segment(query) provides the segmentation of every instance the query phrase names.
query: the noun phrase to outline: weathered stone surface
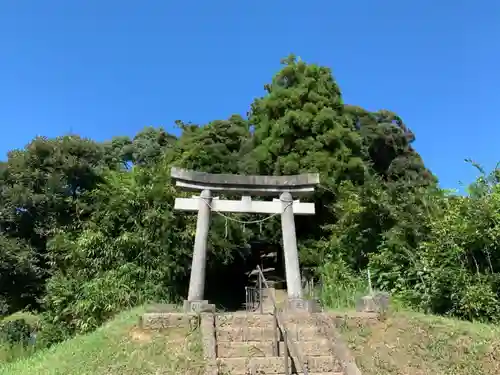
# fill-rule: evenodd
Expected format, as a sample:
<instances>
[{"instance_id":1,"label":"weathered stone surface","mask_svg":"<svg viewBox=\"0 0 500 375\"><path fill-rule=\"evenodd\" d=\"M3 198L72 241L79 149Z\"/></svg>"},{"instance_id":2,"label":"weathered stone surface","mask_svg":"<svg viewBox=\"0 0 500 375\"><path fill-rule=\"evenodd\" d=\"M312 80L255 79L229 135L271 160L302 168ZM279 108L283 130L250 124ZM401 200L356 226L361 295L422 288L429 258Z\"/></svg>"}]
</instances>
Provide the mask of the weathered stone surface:
<instances>
[{"instance_id":1,"label":"weathered stone surface","mask_svg":"<svg viewBox=\"0 0 500 375\"><path fill-rule=\"evenodd\" d=\"M211 214L210 204L212 196L210 190L203 190L200 195L202 199L198 202L199 204L196 230L190 278L188 294L188 301L203 301L204 296L206 267L208 233L210 228Z\"/></svg>"},{"instance_id":2,"label":"weathered stone surface","mask_svg":"<svg viewBox=\"0 0 500 375\"><path fill-rule=\"evenodd\" d=\"M273 374L280 375L284 374L284 343L282 337L278 337L279 356L274 356L274 340L277 335L272 323L273 317L269 314L247 313L232 313L217 316L215 322L217 349L217 361L221 374ZM290 348L290 353L297 361L296 353L308 363L309 375L361 375L347 347L343 343L335 328L335 321L339 315L325 313L311 314L306 311L288 311L280 314L281 319L289 333L289 338L293 341L298 352ZM356 312L355 316L361 319L368 314Z\"/></svg>"},{"instance_id":3,"label":"weathered stone surface","mask_svg":"<svg viewBox=\"0 0 500 375\"><path fill-rule=\"evenodd\" d=\"M183 328L192 329L196 327L198 323L198 318L195 314L173 313L146 313L142 316L140 324L142 329L147 330L157 330L159 331L172 328Z\"/></svg>"},{"instance_id":4,"label":"weathered stone surface","mask_svg":"<svg viewBox=\"0 0 500 375\"><path fill-rule=\"evenodd\" d=\"M320 373L333 372L342 371L342 367L338 360L334 357L329 355L327 356L311 356L307 358L308 365L310 373Z\"/></svg>"},{"instance_id":5,"label":"weathered stone surface","mask_svg":"<svg viewBox=\"0 0 500 375\"><path fill-rule=\"evenodd\" d=\"M390 306L390 297L389 293L383 292L375 292L374 295L374 300L379 309L379 312L388 310Z\"/></svg>"},{"instance_id":6,"label":"weathered stone surface","mask_svg":"<svg viewBox=\"0 0 500 375\"><path fill-rule=\"evenodd\" d=\"M253 369L253 373L260 374L277 374L284 373L284 358L276 357L257 357L253 358L240 357L236 358L217 358L220 374L229 374L233 375L248 374L252 374L251 370ZM289 366L291 363L289 359Z\"/></svg>"},{"instance_id":7,"label":"weathered stone surface","mask_svg":"<svg viewBox=\"0 0 500 375\"><path fill-rule=\"evenodd\" d=\"M319 300L320 299L306 299L305 301L307 305L307 311L310 313L318 313L323 311L323 308Z\"/></svg>"},{"instance_id":8,"label":"weathered stone surface","mask_svg":"<svg viewBox=\"0 0 500 375\"><path fill-rule=\"evenodd\" d=\"M248 341L246 342L219 342L217 345L217 353L219 358L251 357L266 357L273 356L273 346L272 342L254 341Z\"/></svg>"},{"instance_id":9,"label":"weathered stone surface","mask_svg":"<svg viewBox=\"0 0 500 375\"><path fill-rule=\"evenodd\" d=\"M301 311L309 313L317 313L323 310L319 301L312 299L290 299L288 302L287 311L291 313L296 312L301 312Z\"/></svg>"},{"instance_id":10,"label":"weathered stone surface","mask_svg":"<svg viewBox=\"0 0 500 375\"><path fill-rule=\"evenodd\" d=\"M222 358L241 357L270 357L274 354L272 341L248 341L246 342L219 342L217 346L218 357ZM333 351L329 346L328 339L320 339L312 341L302 341L297 344L302 353L306 356L318 356L333 355ZM284 342L279 342L279 353L281 356L284 352Z\"/></svg>"},{"instance_id":11,"label":"weathered stone surface","mask_svg":"<svg viewBox=\"0 0 500 375\"><path fill-rule=\"evenodd\" d=\"M335 354L331 347L329 339L323 338L317 335L314 341L303 341L297 342L297 344L302 353L307 357L319 356L323 356L327 355L334 356Z\"/></svg>"},{"instance_id":12,"label":"weathered stone surface","mask_svg":"<svg viewBox=\"0 0 500 375\"><path fill-rule=\"evenodd\" d=\"M270 328L235 326L236 327L229 326L218 328L216 332L216 339L218 343L226 341L226 342L241 341L266 341L273 340L274 334L274 330Z\"/></svg>"},{"instance_id":13,"label":"weathered stone surface","mask_svg":"<svg viewBox=\"0 0 500 375\"><path fill-rule=\"evenodd\" d=\"M210 313L201 313L200 325L201 335L202 333L203 350L204 356L206 360L216 360L216 351L215 328L214 315Z\"/></svg>"},{"instance_id":14,"label":"weathered stone surface","mask_svg":"<svg viewBox=\"0 0 500 375\"><path fill-rule=\"evenodd\" d=\"M330 347L341 366L344 375L362 375L361 372L357 366L354 358L347 345L342 338L335 325L336 316L332 314L312 314L316 322L317 337L321 337L326 338Z\"/></svg>"},{"instance_id":15,"label":"weathered stone surface","mask_svg":"<svg viewBox=\"0 0 500 375\"><path fill-rule=\"evenodd\" d=\"M385 312L389 308L390 298L389 294L381 292L378 292L374 294L362 297L357 301L356 310L359 312L365 312L376 313Z\"/></svg>"},{"instance_id":16,"label":"weathered stone surface","mask_svg":"<svg viewBox=\"0 0 500 375\"><path fill-rule=\"evenodd\" d=\"M185 300L183 310L184 308L184 312L189 313L197 314L198 313L215 313L215 305L213 304L209 304L207 300L199 300L191 301Z\"/></svg>"},{"instance_id":17,"label":"weathered stone surface","mask_svg":"<svg viewBox=\"0 0 500 375\"><path fill-rule=\"evenodd\" d=\"M203 355L205 362L205 373L209 375L218 375L217 369L216 356L217 358L216 351L215 328L215 319L214 314L210 313L202 313L200 321L200 327L202 338Z\"/></svg>"},{"instance_id":18,"label":"weathered stone surface","mask_svg":"<svg viewBox=\"0 0 500 375\"><path fill-rule=\"evenodd\" d=\"M198 191L206 189L213 191L223 191L243 195L274 196L287 191L292 193L296 196L308 195L314 192L315 185L319 184L319 174L306 174L290 176L254 176L242 175L220 174L213 174L176 168L172 168L171 173L172 178L176 181L176 186L186 191Z\"/></svg>"},{"instance_id":19,"label":"weathered stone surface","mask_svg":"<svg viewBox=\"0 0 500 375\"><path fill-rule=\"evenodd\" d=\"M219 199L219 197L213 197L211 202L205 201L205 204L210 204L212 211L218 212L235 213L248 213L277 214L281 213L282 209L282 202L278 199L274 199L270 201L253 200L249 197L243 197L239 200L235 200ZM199 210L199 204L202 199L200 196L194 196L190 198L175 198L174 209L178 210L195 212ZM293 210L295 215L315 215L315 207L314 203L300 202L300 200L295 200L293 203Z\"/></svg>"},{"instance_id":20,"label":"weathered stone surface","mask_svg":"<svg viewBox=\"0 0 500 375\"><path fill-rule=\"evenodd\" d=\"M293 201L291 193L289 192L283 192L280 197L282 204L283 211L281 215L282 240L283 244L283 249L285 268L285 274L287 286L288 297L289 301L302 299L302 292L301 278L295 227L293 206L289 203Z\"/></svg>"},{"instance_id":21,"label":"weathered stone surface","mask_svg":"<svg viewBox=\"0 0 500 375\"><path fill-rule=\"evenodd\" d=\"M276 304L278 311L286 311L288 308L288 297L286 289L277 289L273 287L268 288L263 288L262 290L263 296L262 294L263 306L263 312L267 314L273 313L274 309L274 302ZM259 307L256 312L260 312Z\"/></svg>"},{"instance_id":22,"label":"weathered stone surface","mask_svg":"<svg viewBox=\"0 0 500 375\"><path fill-rule=\"evenodd\" d=\"M219 314L216 317L216 328L231 327L249 327L272 328L273 326L273 321L276 318L271 314L264 314L248 313L245 312L241 313Z\"/></svg>"},{"instance_id":23,"label":"weathered stone surface","mask_svg":"<svg viewBox=\"0 0 500 375\"><path fill-rule=\"evenodd\" d=\"M273 374L281 374L285 372L285 365L283 357L253 357L251 358L240 357L236 358L218 358L217 361L220 369L224 372L236 375L239 374L247 374L251 368L255 369L256 373ZM342 368L339 362L332 356L317 356L308 358L308 365L310 373L329 373L342 371ZM292 363L289 359L289 365L291 369Z\"/></svg>"},{"instance_id":24,"label":"weathered stone surface","mask_svg":"<svg viewBox=\"0 0 500 375\"><path fill-rule=\"evenodd\" d=\"M291 312L298 311L307 311L308 305L304 299L300 298L294 298L288 300L288 311L293 311Z\"/></svg>"},{"instance_id":25,"label":"weathered stone surface","mask_svg":"<svg viewBox=\"0 0 500 375\"><path fill-rule=\"evenodd\" d=\"M283 176L251 175L219 174L214 174L196 171L173 167L171 170L171 177L175 180L181 180L193 182L197 182L206 184L227 185L242 185L246 186L250 185L276 187L284 186L289 187L309 185L315 185L319 184L319 174L315 173L295 175Z\"/></svg>"},{"instance_id":26,"label":"weathered stone surface","mask_svg":"<svg viewBox=\"0 0 500 375\"><path fill-rule=\"evenodd\" d=\"M216 335L217 342L230 341L272 341L276 332L272 328L250 327L224 327L222 328L217 328ZM299 340L314 340L316 332L314 328L306 326L300 326L292 328L288 328L290 334L290 338L295 341Z\"/></svg>"},{"instance_id":27,"label":"weathered stone surface","mask_svg":"<svg viewBox=\"0 0 500 375\"><path fill-rule=\"evenodd\" d=\"M356 304L356 311L361 312L375 312L377 311L377 307L373 298L374 297L367 295L369 296L364 296L358 299L357 303Z\"/></svg>"}]
</instances>

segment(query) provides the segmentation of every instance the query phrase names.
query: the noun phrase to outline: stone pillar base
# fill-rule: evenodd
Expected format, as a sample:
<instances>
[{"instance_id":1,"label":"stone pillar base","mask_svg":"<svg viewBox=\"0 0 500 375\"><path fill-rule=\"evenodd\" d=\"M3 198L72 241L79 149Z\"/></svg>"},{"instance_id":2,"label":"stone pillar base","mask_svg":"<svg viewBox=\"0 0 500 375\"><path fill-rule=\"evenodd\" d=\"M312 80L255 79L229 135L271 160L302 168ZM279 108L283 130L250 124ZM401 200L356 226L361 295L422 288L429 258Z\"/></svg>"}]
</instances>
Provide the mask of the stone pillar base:
<instances>
[{"instance_id":1,"label":"stone pillar base","mask_svg":"<svg viewBox=\"0 0 500 375\"><path fill-rule=\"evenodd\" d=\"M318 302L319 301L308 299L303 299L299 298L297 299L289 299L288 302L288 309L291 311L300 311L307 312L311 313L320 312L322 311L321 307Z\"/></svg>"},{"instance_id":2,"label":"stone pillar base","mask_svg":"<svg viewBox=\"0 0 500 375\"><path fill-rule=\"evenodd\" d=\"M207 300L200 300L190 301L186 300L185 299L183 308L185 313L194 313L211 312L215 312L215 305L211 304L209 304Z\"/></svg>"},{"instance_id":3,"label":"stone pillar base","mask_svg":"<svg viewBox=\"0 0 500 375\"><path fill-rule=\"evenodd\" d=\"M357 301L356 308L357 312L374 313L386 312L389 307L390 301L390 296L386 293L378 292L373 295L369 295L362 297Z\"/></svg>"},{"instance_id":4,"label":"stone pillar base","mask_svg":"<svg viewBox=\"0 0 500 375\"><path fill-rule=\"evenodd\" d=\"M373 297L374 296L367 295L369 296L364 296L360 298L357 302L356 307L356 311L359 312L372 313L377 312L378 309Z\"/></svg>"}]
</instances>

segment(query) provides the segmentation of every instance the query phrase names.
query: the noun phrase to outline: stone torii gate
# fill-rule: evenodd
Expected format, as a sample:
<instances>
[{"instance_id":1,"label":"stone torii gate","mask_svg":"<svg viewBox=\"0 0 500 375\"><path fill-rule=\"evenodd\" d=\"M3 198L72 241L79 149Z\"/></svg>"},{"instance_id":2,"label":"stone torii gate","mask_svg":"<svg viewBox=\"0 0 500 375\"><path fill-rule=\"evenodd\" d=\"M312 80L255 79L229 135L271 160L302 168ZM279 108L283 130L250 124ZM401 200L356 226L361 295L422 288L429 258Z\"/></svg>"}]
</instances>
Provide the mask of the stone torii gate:
<instances>
[{"instance_id":1,"label":"stone torii gate","mask_svg":"<svg viewBox=\"0 0 500 375\"><path fill-rule=\"evenodd\" d=\"M174 209L188 211L197 211L198 215L188 296L185 307L188 311L195 310L208 303L204 298L207 249L207 242L210 224L211 211L221 212L246 213L281 214L282 231L287 289L290 308L302 308L304 304L302 298L302 289L294 219L294 215L315 215L315 203L305 203L292 198L313 194L315 185L319 184L319 174L305 174L290 176L253 176L222 174L212 174L177 168L172 168L171 177L176 182L176 186L185 191L201 192L199 196L194 196L190 198L176 198ZM242 200L220 200L212 195L213 192L241 195ZM253 201L252 196L280 196L272 201Z\"/></svg>"}]
</instances>

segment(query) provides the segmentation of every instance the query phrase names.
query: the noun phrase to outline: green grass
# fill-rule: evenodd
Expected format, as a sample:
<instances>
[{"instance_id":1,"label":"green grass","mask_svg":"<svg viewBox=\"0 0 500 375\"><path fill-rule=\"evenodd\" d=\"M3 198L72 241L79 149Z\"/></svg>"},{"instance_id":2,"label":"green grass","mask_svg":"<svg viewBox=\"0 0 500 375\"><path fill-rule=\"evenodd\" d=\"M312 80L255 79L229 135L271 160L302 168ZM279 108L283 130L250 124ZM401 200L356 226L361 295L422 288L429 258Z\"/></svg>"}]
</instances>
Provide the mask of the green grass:
<instances>
[{"instance_id":1,"label":"green grass","mask_svg":"<svg viewBox=\"0 0 500 375\"><path fill-rule=\"evenodd\" d=\"M5 364L0 364L0 375L133 375L160 375L180 374L201 375L204 371L202 357L201 340L199 336L199 329L189 333L186 329L172 329L166 332L156 334L142 331L137 328L138 317L145 310L141 308L121 314L115 319L91 334L78 336L45 350L41 350L35 353L31 357Z\"/></svg>"},{"instance_id":2,"label":"green grass","mask_svg":"<svg viewBox=\"0 0 500 375\"><path fill-rule=\"evenodd\" d=\"M341 333L348 345L363 375L485 375L500 374L500 326L469 322L408 311L400 301L392 298L390 311L379 319L368 322L361 319L347 319L341 329ZM318 293L327 309L344 312L353 311L358 298L368 293L368 285L363 279L355 277L340 277L338 273L331 272L330 277Z\"/></svg>"},{"instance_id":3,"label":"green grass","mask_svg":"<svg viewBox=\"0 0 500 375\"><path fill-rule=\"evenodd\" d=\"M23 319L31 326L34 327L38 325L40 321L40 318L36 315L29 312L16 312L16 313L9 315L2 319L0 319L0 323L5 322Z\"/></svg>"},{"instance_id":4,"label":"green grass","mask_svg":"<svg viewBox=\"0 0 500 375\"><path fill-rule=\"evenodd\" d=\"M347 319L339 330L350 348L363 375L483 375L500 374L500 326L473 323L401 310L393 310L380 319L365 322L360 319ZM39 351L27 358L23 358L11 363L0 364L0 375L164 375L184 374L189 375L203 375L204 369L199 329L191 332L186 329L172 329L161 334L142 331L137 327L138 318L144 311L143 307L122 314L93 333L79 336L48 349ZM328 291L337 297L346 296L337 305L343 310L352 306L353 298L349 297L348 288ZM155 311L156 307L149 306L148 310ZM19 353L24 356L30 353Z\"/></svg>"},{"instance_id":5,"label":"green grass","mask_svg":"<svg viewBox=\"0 0 500 375\"><path fill-rule=\"evenodd\" d=\"M20 344L14 345L10 345L2 343L0 346L0 369L3 364L13 362L22 358L26 358L30 356L35 352L35 348L32 346L26 347Z\"/></svg>"},{"instance_id":6,"label":"green grass","mask_svg":"<svg viewBox=\"0 0 500 375\"><path fill-rule=\"evenodd\" d=\"M500 374L500 327L492 325L473 323L410 312L401 312L390 313L385 321L376 321L371 324L360 324L354 321L345 323L341 330L342 334L347 342L363 375L485 375Z\"/></svg>"},{"instance_id":7,"label":"green grass","mask_svg":"<svg viewBox=\"0 0 500 375\"><path fill-rule=\"evenodd\" d=\"M354 309L359 298L368 294L367 289L363 283L360 281L349 284L343 284L334 286L326 285L320 290L318 292L319 297L326 308L334 310L350 310Z\"/></svg>"}]
</instances>

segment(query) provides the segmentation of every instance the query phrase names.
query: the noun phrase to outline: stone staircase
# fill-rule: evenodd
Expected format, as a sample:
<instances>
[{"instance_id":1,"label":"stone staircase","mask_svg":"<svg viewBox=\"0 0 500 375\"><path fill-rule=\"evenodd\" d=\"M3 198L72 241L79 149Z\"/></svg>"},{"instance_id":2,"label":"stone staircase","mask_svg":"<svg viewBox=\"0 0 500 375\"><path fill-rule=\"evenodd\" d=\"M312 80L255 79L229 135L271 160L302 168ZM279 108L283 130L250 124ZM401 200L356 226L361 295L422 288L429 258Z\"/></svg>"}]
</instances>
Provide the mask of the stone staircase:
<instances>
[{"instance_id":1,"label":"stone staircase","mask_svg":"<svg viewBox=\"0 0 500 375\"><path fill-rule=\"evenodd\" d=\"M274 309L274 304L276 301L276 307L280 310L286 309L288 300L287 291L282 289L268 288L262 288L262 296L263 312L267 314L271 314Z\"/></svg>"},{"instance_id":2,"label":"stone staircase","mask_svg":"<svg viewBox=\"0 0 500 375\"><path fill-rule=\"evenodd\" d=\"M275 324L275 317L271 314L265 314L238 312L237 313L219 314L214 316L214 328L216 365L217 371L211 373L221 375L232 374L237 375L250 374L254 375L261 374L287 374L284 360L285 346L283 337L278 337L278 331ZM334 353L334 346L329 338L322 335L312 314L296 313L283 315L289 337L296 345L300 354L307 363L307 375L340 375L344 374L342 363ZM288 361L289 374L304 374L298 358ZM292 350L289 354L293 357Z\"/></svg>"},{"instance_id":3,"label":"stone staircase","mask_svg":"<svg viewBox=\"0 0 500 375\"><path fill-rule=\"evenodd\" d=\"M339 324L338 319L342 320L348 317L327 313L288 312L280 314L280 320L287 335L287 342L293 342L295 350L285 343L273 315L269 313L242 312L222 313L205 312L200 314L167 312L161 308L144 314L139 321L140 328L147 331L163 331L182 327L191 329L199 325L201 334L204 356L206 363L205 375L262 375L269 374L280 375L305 374L303 366L306 362L306 375L361 375L349 350L339 335L335 326ZM285 365L285 350L289 349L288 366ZM365 321L365 314L358 317Z\"/></svg>"}]
</instances>

